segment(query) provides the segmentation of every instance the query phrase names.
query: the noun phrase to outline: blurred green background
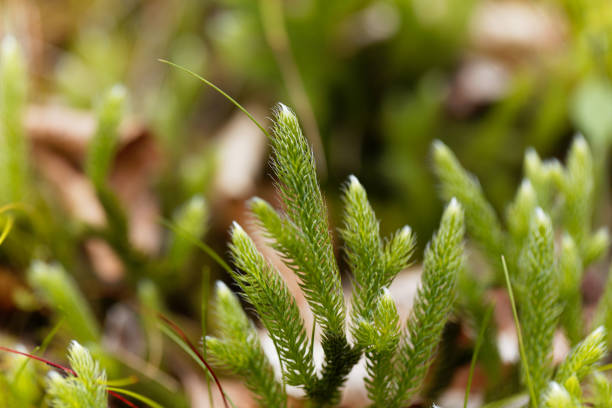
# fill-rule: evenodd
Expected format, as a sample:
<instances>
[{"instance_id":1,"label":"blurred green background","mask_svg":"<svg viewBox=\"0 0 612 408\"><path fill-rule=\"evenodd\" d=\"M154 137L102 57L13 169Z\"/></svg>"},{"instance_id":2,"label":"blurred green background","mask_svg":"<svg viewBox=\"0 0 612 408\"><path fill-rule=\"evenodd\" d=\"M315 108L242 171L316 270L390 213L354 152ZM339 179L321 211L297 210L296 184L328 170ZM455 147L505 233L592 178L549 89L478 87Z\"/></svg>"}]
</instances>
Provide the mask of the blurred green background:
<instances>
[{"instance_id":1,"label":"blurred green background","mask_svg":"<svg viewBox=\"0 0 612 408\"><path fill-rule=\"evenodd\" d=\"M56 1L4 2L4 28L23 36L29 52L31 73L36 83L30 97L35 100L50 99L75 107L89 108L105 90L116 83L124 83L129 91L132 112L142 117L163 146L168 171L187 159L202 157L209 143L234 110L220 96L192 78L157 61L163 57L202 74L244 104L254 103L266 110L279 100L295 108L319 156L321 175L329 197L337 197L338 187L352 172L362 179L386 225L409 224L423 237L429 237L441 209L430 170L428 154L431 141L439 138L450 144L466 167L478 176L498 211L514 190L525 147L533 145L542 156L560 155L575 131L584 131L591 142L609 138L609 111L596 99L610 100L612 5L605 0L497 1L460 0L336 1L313 0L139 1ZM167 210L185 199L184 191L165 199ZM165 187L173 186L179 174L170 171L162 176Z\"/></svg>"}]
</instances>

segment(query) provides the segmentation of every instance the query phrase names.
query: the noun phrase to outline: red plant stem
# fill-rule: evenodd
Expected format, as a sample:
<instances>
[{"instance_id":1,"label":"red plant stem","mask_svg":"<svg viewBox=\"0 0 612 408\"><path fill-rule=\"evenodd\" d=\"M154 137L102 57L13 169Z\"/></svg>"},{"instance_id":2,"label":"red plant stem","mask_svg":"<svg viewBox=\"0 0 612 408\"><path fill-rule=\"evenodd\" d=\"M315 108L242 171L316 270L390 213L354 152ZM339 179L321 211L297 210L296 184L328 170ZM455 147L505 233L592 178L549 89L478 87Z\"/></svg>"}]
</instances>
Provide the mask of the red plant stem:
<instances>
[{"instance_id":1,"label":"red plant stem","mask_svg":"<svg viewBox=\"0 0 612 408\"><path fill-rule=\"evenodd\" d=\"M194 347L190 340L182 330L181 328L160 313L158 313L158 317L166 324L177 334L181 337L192 351L205 366L209 372L212 376L222 396L225 408L229 408L229 404L226 398L225 394L218 378L210 366L196 347Z\"/></svg>"},{"instance_id":2,"label":"red plant stem","mask_svg":"<svg viewBox=\"0 0 612 408\"><path fill-rule=\"evenodd\" d=\"M119 394L113 391L108 390L110 391L106 391L115 398L119 400L128 406L134 408L138 408L135 404L131 402Z\"/></svg>"},{"instance_id":3,"label":"red plant stem","mask_svg":"<svg viewBox=\"0 0 612 408\"><path fill-rule=\"evenodd\" d=\"M21 355L38 361L60 370L66 373L68 373L76 377L77 375L75 371L68 367L63 366L40 357L27 353L12 349L0 346L0 351L10 352L11 353Z\"/></svg>"},{"instance_id":4,"label":"red plant stem","mask_svg":"<svg viewBox=\"0 0 612 408\"><path fill-rule=\"evenodd\" d=\"M77 373L72 369L50 361L41 357L36 356L31 354L8 348L0 346L0 351L3 351L24 356L35 360L55 368L73 376L78 377ZM106 390L110 395L119 400L128 406L132 408L138 408L137 406L120 395L115 392Z\"/></svg>"}]
</instances>

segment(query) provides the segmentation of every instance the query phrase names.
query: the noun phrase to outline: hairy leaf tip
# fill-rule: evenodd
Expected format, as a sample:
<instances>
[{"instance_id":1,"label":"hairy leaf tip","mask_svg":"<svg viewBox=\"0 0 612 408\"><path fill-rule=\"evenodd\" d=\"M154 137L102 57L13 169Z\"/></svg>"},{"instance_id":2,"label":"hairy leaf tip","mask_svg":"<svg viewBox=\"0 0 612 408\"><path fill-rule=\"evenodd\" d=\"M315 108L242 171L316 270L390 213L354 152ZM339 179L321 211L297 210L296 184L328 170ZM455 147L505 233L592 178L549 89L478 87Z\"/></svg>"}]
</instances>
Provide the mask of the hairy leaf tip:
<instances>
[{"instance_id":1,"label":"hairy leaf tip","mask_svg":"<svg viewBox=\"0 0 612 408\"><path fill-rule=\"evenodd\" d=\"M532 184L530 180L526 179L523 179L519 188L519 196L524 197L535 198L536 194Z\"/></svg>"},{"instance_id":2,"label":"hairy leaf tip","mask_svg":"<svg viewBox=\"0 0 612 408\"><path fill-rule=\"evenodd\" d=\"M235 221L233 221L232 224L230 233L233 239L246 236L246 233L242 227Z\"/></svg>"},{"instance_id":3,"label":"hairy leaf tip","mask_svg":"<svg viewBox=\"0 0 612 408\"><path fill-rule=\"evenodd\" d=\"M449 215L447 216L456 216L462 213L462 209L461 205L458 200L454 197L452 197L444 213Z\"/></svg>"},{"instance_id":4,"label":"hairy leaf tip","mask_svg":"<svg viewBox=\"0 0 612 408\"><path fill-rule=\"evenodd\" d=\"M406 225L407 226L402 227L400 231L400 234L401 238L406 239L412 236L412 230L410 226Z\"/></svg>"},{"instance_id":5,"label":"hairy leaf tip","mask_svg":"<svg viewBox=\"0 0 612 408\"><path fill-rule=\"evenodd\" d=\"M541 164L541 160L535 149L531 148L528 148L525 153L525 165L527 169L531 169L534 170L540 166Z\"/></svg>"},{"instance_id":6,"label":"hairy leaf tip","mask_svg":"<svg viewBox=\"0 0 612 408\"><path fill-rule=\"evenodd\" d=\"M578 154L582 156L586 156L589 152L589 148L587 143L585 139L582 134L578 133L576 136L573 143L573 147L575 154Z\"/></svg>"},{"instance_id":7,"label":"hairy leaf tip","mask_svg":"<svg viewBox=\"0 0 612 408\"><path fill-rule=\"evenodd\" d=\"M349 180L348 187L349 185L349 190L358 189L363 189L363 188L357 177L353 175L349 175Z\"/></svg>"},{"instance_id":8,"label":"hairy leaf tip","mask_svg":"<svg viewBox=\"0 0 612 408\"><path fill-rule=\"evenodd\" d=\"M275 109L274 108L274 113L277 121L287 121L285 120L293 121L297 119L295 114L289 107L282 103L278 103Z\"/></svg>"},{"instance_id":9,"label":"hairy leaf tip","mask_svg":"<svg viewBox=\"0 0 612 408\"><path fill-rule=\"evenodd\" d=\"M216 282L216 293L217 297L221 298L229 296L233 295L232 294L232 292L225 283L220 280Z\"/></svg>"},{"instance_id":10,"label":"hairy leaf tip","mask_svg":"<svg viewBox=\"0 0 612 408\"><path fill-rule=\"evenodd\" d=\"M566 389L556 382L552 381L550 384L545 396L544 401L544 406L552 408L568 408L573 407L573 404L571 396Z\"/></svg>"},{"instance_id":11,"label":"hairy leaf tip","mask_svg":"<svg viewBox=\"0 0 612 408\"><path fill-rule=\"evenodd\" d=\"M432 144L433 148L433 152L436 159L440 159L449 157L451 153L450 154L450 150L442 141L435 139Z\"/></svg>"},{"instance_id":12,"label":"hairy leaf tip","mask_svg":"<svg viewBox=\"0 0 612 408\"><path fill-rule=\"evenodd\" d=\"M384 287L381 289L381 293L379 298L381 302L390 303L394 303L394 300L388 288Z\"/></svg>"},{"instance_id":13,"label":"hairy leaf tip","mask_svg":"<svg viewBox=\"0 0 612 408\"><path fill-rule=\"evenodd\" d=\"M535 211L535 221L539 227L542 226L548 226L551 222L550 218L549 217L546 213L541 207L537 207Z\"/></svg>"}]
</instances>

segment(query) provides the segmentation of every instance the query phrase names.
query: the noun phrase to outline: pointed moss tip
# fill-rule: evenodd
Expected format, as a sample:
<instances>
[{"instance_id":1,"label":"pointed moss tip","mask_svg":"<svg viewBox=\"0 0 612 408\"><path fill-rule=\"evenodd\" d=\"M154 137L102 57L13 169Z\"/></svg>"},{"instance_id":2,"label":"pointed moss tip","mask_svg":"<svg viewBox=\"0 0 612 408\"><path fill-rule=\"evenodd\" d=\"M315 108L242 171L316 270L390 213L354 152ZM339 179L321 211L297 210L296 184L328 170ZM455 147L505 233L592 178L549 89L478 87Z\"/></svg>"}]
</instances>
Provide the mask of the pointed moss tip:
<instances>
[{"instance_id":1,"label":"pointed moss tip","mask_svg":"<svg viewBox=\"0 0 612 408\"><path fill-rule=\"evenodd\" d=\"M232 293L231 292L231 291L227 285L222 281L218 280L215 284L215 288L217 296L225 296Z\"/></svg>"},{"instance_id":2,"label":"pointed moss tip","mask_svg":"<svg viewBox=\"0 0 612 408\"><path fill-rule=\"evenodd\" d=\"M448 154L449 150L447 146L441 140L437 139L432 142L432 146L434 154L434 156L445 155L443 154Z\"/></svg>"},{"instance_id":3,"label":"pointed moss tip","mask_svg":"<svg viewBox=\"0 0 612 408\"><path fill-rule=\"evenodd\" d=\"M246 233L242 227L235 221L232 222L231 230L231 234L233 238L241 237L246 235Z\"/></svg>"},{"instance_id":4,"label":"pointed moss tip","mask_svg":"<svg viewBox=\"0 0 612 408\"><path fill-rule=\"evenodd\" d=\"M402 228L400 231L401 236L404 238L406 238L412 234L412 230L410 226L407 225L403 227Z\"/></svg>"},{"instance_id":5,"label":"pointed moss tip","mask_svg":"<svg viewBox=\"0 0 612 408\"><path fill-rule=\"evenodd\" d=\"M525 193L534 193L535 195L535 191L532 184L530 180L526 178L524 178L521 183L520 187L520 191L524 194Z\"/></svg>"},{"instance_id":6,"label":"pointed moss tip","mask_svg":"<svg viewBox=\"0 0 612 408\"><path fill-rule=\"evenodd\" d=\"M350 176L349 174L348 182L349 190L359 189L363 189L363 188L357 177L351 174Z\"/></svg>"},{"instance_id":7,"label":"pointed moss tip","mask_svg":"<svg viewBox=\"0 0 612 408\"><path fill-rule=\"evenodd\" d=\"M279 102L276 107L275 112L275 116L277 117L277 121L288 117L293 118L295 115L293 111L286 105L280 102Z\"/></svg>"},{"instance_id":8,"label":"pointed moss tip","mask_svg":"<svg viewBox=\"0 0 612 408\"><path fill-rule=\"evenodd\" d=\"M606 330L604 326L602 324L595 329L593 331L591 335L594 336L598 337L602 337L606 335Z\"/></svg>"},{"instance_id":9,"label":"pointed moss tip","mask_svg":"<svg viewBox=\"0 0 612 408\"><path fill-rule=\"evenodd\" d=\"M382 300L380 301L393 302L393 298L388 288L387 287L383 287L381 290L380 298Z\"/></svg>"},{"instance_id":10,"label":"pointed moss tip","mask_svg":"<svg viewBox=\"0 0 612 408\"><path fill-rule=\"evenodd\" d=\"M460 212L462 209L461 205L458 200L454 197L452 197L447 206L446 212L447 210L449 213L453 213Z\"/></svg>"},{"instance_id":11,"label":"pointed moss tip","mask_svg":"<svg viewBox=\"0 0 612 408\"><path fill-rule=\"evenodd\" d=\"M247 206L253 210L257 209L266 204L266 201L261 198L257 196L254 196L247 201Z\"/></svg>"},{"instance_id":12,"label":"pointed moss tip","mask_svg":"<svg viewBox=\"0 0 612 408\"><path fill-rule=\"evenodd\" d=\"M540 224L548 223L551 221L546 213L542 208L538 206L535 210L535 217L536 221Z\"/></svg>"}]
</instances>

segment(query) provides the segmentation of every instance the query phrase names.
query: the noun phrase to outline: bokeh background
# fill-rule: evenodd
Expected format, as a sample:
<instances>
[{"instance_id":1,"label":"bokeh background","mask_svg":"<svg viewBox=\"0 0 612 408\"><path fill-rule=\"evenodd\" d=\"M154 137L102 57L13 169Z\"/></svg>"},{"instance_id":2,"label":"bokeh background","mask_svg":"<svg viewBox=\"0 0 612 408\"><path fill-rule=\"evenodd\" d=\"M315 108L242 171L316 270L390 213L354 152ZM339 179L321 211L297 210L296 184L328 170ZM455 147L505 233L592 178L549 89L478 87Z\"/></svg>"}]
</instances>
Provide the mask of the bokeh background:
<instances>
[{"instance_id":1,"label":"bokeh background","mask_svg":"<svg viewBox=\"0 0 612 408\"><path fill-rule=\"evenodd\" d=\"M431 141L441 139L452 148L463 165L478 177L487 197L501 214L520 182L524 150L531 145L543 157L563 157L575 133L582 132L592 146L603 181L608 171L605 157L612 140L612 1L603 0L150 0L3 0L0 4L0 34L12 34L23 48L28 70L27 108L24 115L39 222L34 226L22 221L1 248L0 320L2 335L32 343L39 341L53 316L30 292L23 272L34 258L60 261L77 279L106 334L113 333L113 322L135 318L119 306L133 304L152 266L174 239L161 220L175 217L178 208L197 194L207 201L207 222L193 230L221 256L226 257L227 230L232 220L245 220L245 201L256 194L277 203L267 161L268 145L258 128L221 95L184 72L158 60L165 59L188 68L215 83L267 125L274 105L281 101L295 110L314 149L332 226L340 222L339 190L350 174L356 175L366 188L386 234L407 223L416 231L422 249L437 225L442 206L431 169ZM121 143L111 176L113 188L127 212L130 245L137 249L138 256L87 234L83 225L98 225L104 213L81 170L85 150L95 126L94 114L104 94L116 84L124 84L129 98L121 130ZM188 327L197 327L203 268L209 280L229 278L206 254L195 251L168 276L155 279L162 305ZM170 406L182 406L189 398L179 397ZM607 221L607 208L601 208L599 219ZM160 391L159 399L173 400Z\"/></svg>"}]
</instances>

